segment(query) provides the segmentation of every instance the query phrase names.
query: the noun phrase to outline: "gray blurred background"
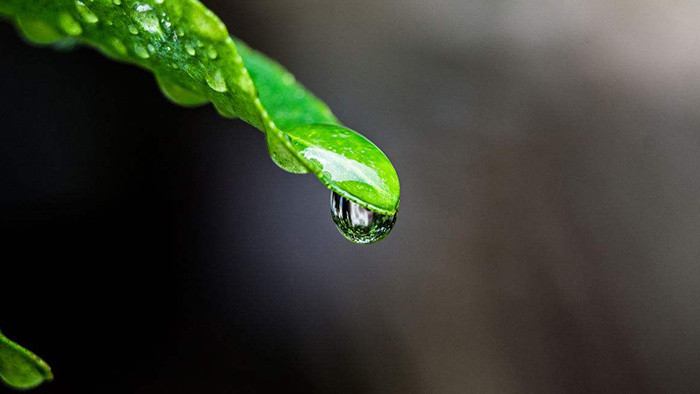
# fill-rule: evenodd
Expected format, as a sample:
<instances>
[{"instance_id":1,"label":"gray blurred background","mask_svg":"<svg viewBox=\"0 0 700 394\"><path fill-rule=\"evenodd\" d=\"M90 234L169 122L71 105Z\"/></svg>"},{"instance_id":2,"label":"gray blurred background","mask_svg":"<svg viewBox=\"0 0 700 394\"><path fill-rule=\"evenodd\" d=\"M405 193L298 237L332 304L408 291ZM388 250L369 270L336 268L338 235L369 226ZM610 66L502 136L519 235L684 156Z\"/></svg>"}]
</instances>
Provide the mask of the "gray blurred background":
<instances>
[{"instance_id":1,"label":"gray blurred background","mask_svg":"<svg viewBox=\"0 0 700 394\"><path fill-rule=\"evenodd\" d=\"M57 379L39 392L226 393L230 392L469 393L700 392L700 269L698 264L700 225L700 3L688 1L468 1L464 0L238 1L205 1L237 36L284 64L344 121L380 146L396 166L402 185L401 210L396 228L385 241L369 247L350 244L337 233L329 216L329 193L312 177L283 173L267 156L262 135L247 125L219 117L212 108L186 109L167 103L146 71L113 63L87 48L68 53L27 46L7 23L0 26L0 83L3 93L0 115L0 206L3 259L3 332L41 354L53 366Z\"/></svg>"}]
</instances>

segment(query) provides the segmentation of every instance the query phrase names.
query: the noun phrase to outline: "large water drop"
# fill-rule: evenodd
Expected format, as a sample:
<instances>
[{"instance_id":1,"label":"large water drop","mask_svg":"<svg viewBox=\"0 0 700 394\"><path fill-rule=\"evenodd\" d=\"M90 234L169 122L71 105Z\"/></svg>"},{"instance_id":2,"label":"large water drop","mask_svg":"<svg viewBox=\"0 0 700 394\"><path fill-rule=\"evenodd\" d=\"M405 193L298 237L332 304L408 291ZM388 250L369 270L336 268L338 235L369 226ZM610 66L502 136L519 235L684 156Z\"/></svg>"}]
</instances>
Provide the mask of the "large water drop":
<instances>
[{"instance_id":1,"label":"large water drop","mask_svg":"<svg viewBox=\"0 0 700 394\"><path fill-rule=\"evenodd\" d=\"M205 79L208 85L214 90L218 92L226 92L228 89L223 75L221 71L217 69L213 69L208 71L205 75Z\"/></svg>"},{"instance_id":2,"label":"large water drop","mask_svg":"<svg viewBox=\"0 0 700 394\"><path fill-rule=\"evenodd\" d=\"M133 18L140 24L142 28L148 32L155 34L162 34L162 33L159 21L153 9L150 5L146 4L139 3L135 3L133 7Z\"/></svg>"},{"instance_id":3,"label":"large water drop","mask_svg":"<svg viewBox=\"0 0 700 394\"><path fill-rule=\"evenodd\" d=\"M393 227L396 221L396 214L392 215L385 215L377 213L345 198L332 191L330 201L332 218L339 231L344 237L353 242L360 244L369 244L377 242L386 237Z\"/></svg>"}]
</instances>

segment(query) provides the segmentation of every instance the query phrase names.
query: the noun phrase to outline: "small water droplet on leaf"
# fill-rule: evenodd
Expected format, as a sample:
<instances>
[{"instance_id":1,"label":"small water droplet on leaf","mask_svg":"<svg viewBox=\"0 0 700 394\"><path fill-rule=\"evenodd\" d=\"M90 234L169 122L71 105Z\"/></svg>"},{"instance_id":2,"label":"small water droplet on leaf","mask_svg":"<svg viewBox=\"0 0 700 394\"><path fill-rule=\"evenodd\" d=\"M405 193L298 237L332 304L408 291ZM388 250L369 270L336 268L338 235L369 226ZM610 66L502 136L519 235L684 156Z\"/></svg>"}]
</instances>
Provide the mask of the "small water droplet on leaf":
<instances>
[{"instance_id":1,"label":"small water droplet on leaf","mask_svg":"<svg viewBox=\"0 0 700 394\"><path fill-rule=\"evenodd\" d=\"M76 7L82 19L91 24L98 23L99 19L82 1L76 1Z\"/></svg>"},{"instance_id":2,"label":"small water droplet on leaf","mask_svg":"<svg viewBox=\"0 0 700 394\"><path fill-rule=\"evenodd\" d=\"M247 72L243 72L238 80L241 90L249 94L253 93L254 89L254 85L252 80Z\"/></svg>"},{"instance_id":3,"label":"small water droplet on leaf","mask_svg":"<svg viewBox=\"0 0 700 394\"><path fill-rule=\"evenodd\" d=\"M150 56L149 52L144 47L139 44L135 44L134 47L134 51L137 56L144 59L149 58Z\"/></svg>"},{"instance_id":4,"label":"small water droplet on leaf","mask_svg":"<svg viewBox=\"0 0 700 394\"><path fill-rule=\"evenodd\" d=\"M340 233L346 238L354 243L363 244L369 244L377 242L386 237L395 225L397 214L389 215L385 215L377 213L354 202L332 191L330 201L332 218Z\"/></svg>"},{"instance_id":5,"label":"small water droplet on leaf","mask_svg":"<svg viewBox=\"0 0 700 394\"><path fill-rule=\"evenodd\" d=\"M158 34L162 34L161 28L157 17L151 6L147 4L135 3L133 7L133 18L140 24L142 28L148 32Z\"/></svg>"},{"instance_id":6,"label":"small water droplet on leaf","mask_svg":"<svg viewBox=\"0 0 700 394\"><path fill-rule=\"evenodd\" d=\"M115 37L110 40L112 46L118 54L123 56L127 54L127 50L123 43L117 38Z\"/></svg>"},{"instance_id":7,"label":"small water droplet on leaf","mask_svg":"<svg viewBox=\"0 0 700 394\"><path fill-rule=\"evenodd\" d=\"M207 56L212 60L217 58L218 54L215 48L211 46L210 45L207 49Z\"/></svg>"},{"instance_id":8,"label":"small water droplet on leaf","mask_svg":"<svg viewBox=\"0 0 700 394\"><path fill-rule=\"evenodd\" d=\"M64 12L59 14L59 25L68 35L75 36L82 34L82 26L69 14Z\"/></svg>"},{"instance_id":9,"label":"small water droplet on leaf","mask_svg":"<svg viewBox=\"0 0 700 394\"><path fill-rule=\"evenodd\" d=\"M218 92L226 92L227 88L225 80L223 75L221 71L217 69L212 70L208 71L205 77L207 84L214 90Z\"/></svg>"}]
</instances>

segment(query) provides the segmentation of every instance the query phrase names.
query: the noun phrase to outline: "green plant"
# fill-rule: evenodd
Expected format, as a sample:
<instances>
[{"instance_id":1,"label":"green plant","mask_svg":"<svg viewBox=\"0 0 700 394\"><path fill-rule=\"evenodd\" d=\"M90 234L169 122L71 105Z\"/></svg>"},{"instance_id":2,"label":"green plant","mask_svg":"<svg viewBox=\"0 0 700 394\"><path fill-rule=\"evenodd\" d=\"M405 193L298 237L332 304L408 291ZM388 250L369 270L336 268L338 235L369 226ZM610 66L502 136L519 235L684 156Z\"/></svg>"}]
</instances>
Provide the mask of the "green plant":
<instances>
[{"instance_id":1,"label":"green plant","mask_svg":"<svg viewBox=\"0 0 700 394\"><path fill-rule=\"evenodd\" d=\"M359 207L368 210L387 223L385 216L394 216L398 208L400 191L398 177L389 160L376 146L360 134L343 126L325 104L308 91L283 67L230 35L222 22L209 10L196 0L0 0L0 14L14 19L26 38L40 45L75 42L92 46L111 58L143 67L153 72L164 94L173 102L186 106L195 106L211 102L222 116L242 119L265 133L269 154L277 165L292 173L313 173L329 189L349 202L356 212ZM367 214L359 222L349 211L340 213L354 226L367 227L368 231L349 233L338 227L347 238L359 243L369 243L381 239L389 231L371 232Z\"/></svg>"},{"instance_id":2,"label":"green plant","mask_svg":"<svg viewBox=\"0 0 700 394\"><path fill-rule=\"evenodd\" d=\"M43 382L52 380L53 376L50 368L44 361L34 354L8 339L0 331L0 379L9 386L19 389L28 389L36 387Z\"/></svg>"},{"instance_id":3,"label":"green plant","mask_svg":"<svg viewBox=\"0 0 700 394\"><path fill-rule=\"evenodd\" d=\"M229 35L227 29L214 13L195 0L0 0L0 15L16 22L18 28L28 40L39 45L69 46L79 43L94 47L112 59L137 65L151 71L165 96L175 103L185 106L197 106L211 102L222 116L239 118L264 132L270 156L278 166L292 173L312 173L332 191L331 206L334 222L345 237L357 243L371 243L382 239L393 227L399 203L400 188L396 172L387 157L365 137L341 124L326 105L306 89L282 66ZM43 381L52 379L50 368L41 359L0 334L0 378L12 387L23 389L35 387Z\"/></svg>"}]
</instances>

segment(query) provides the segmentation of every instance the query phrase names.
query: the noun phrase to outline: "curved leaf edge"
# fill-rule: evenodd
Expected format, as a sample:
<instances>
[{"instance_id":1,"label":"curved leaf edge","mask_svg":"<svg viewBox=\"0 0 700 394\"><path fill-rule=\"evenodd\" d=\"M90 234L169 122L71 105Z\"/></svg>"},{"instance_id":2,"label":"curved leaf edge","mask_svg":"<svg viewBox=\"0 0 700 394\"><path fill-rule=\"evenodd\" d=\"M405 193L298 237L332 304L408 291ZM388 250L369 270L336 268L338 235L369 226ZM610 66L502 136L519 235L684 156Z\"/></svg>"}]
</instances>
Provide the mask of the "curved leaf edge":
<instances>
[{"instance_id":1,"label":"curved leaf edge","mask_svg":"<svg viewBox=\"0 0 700 394\"><path fill-rule=\"evenodd\" d=\"M8 386L22 390L34 388L38 386L45 381L52 381L54 377L50 367L45 361L32 352L16 343L8 338L0 331L0 346L7 346L10 350L18 353L33 364L38 372L42 376L43 380L32 386L18 387L12 384L7 378L0 374L0 380Z\"/></svg>"}]
</instances>

